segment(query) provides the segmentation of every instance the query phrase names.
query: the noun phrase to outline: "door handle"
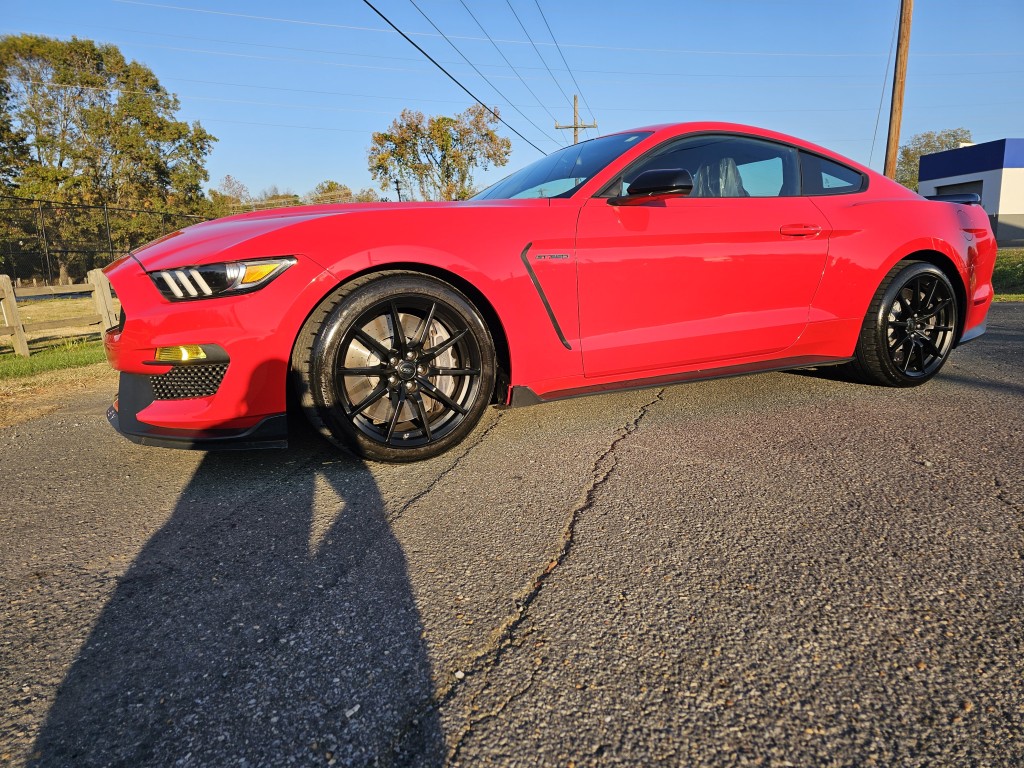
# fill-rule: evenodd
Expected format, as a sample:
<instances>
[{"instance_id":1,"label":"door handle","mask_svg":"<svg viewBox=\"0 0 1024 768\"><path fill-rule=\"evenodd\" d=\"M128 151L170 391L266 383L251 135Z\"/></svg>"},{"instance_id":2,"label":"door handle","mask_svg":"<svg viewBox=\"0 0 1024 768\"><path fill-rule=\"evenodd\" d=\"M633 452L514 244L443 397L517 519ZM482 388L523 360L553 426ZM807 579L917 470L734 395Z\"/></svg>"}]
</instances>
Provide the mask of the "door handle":
<instances>
[{"instance_id":1,"label":"door handle","mask_svg":"<svg viewBox=\"0 0 1024 768\"><path fill-rule=\"evenodd\" d=\"M808 224L788 224L780 227L780 234L786 237L794 237L807 238L816 236L822 232L822 227L818 225Z\"/></svg>"}]
</instances>

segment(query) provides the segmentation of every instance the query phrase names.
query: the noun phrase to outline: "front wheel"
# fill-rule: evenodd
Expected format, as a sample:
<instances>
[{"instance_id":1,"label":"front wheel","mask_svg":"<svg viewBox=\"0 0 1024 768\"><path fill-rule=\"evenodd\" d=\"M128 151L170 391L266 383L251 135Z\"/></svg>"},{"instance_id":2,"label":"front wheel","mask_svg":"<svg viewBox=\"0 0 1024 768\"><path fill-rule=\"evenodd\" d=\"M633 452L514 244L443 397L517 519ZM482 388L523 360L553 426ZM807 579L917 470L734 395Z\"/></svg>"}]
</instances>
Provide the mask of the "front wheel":
<instances>
[{"instance_id":1,"label":"front wheel","mask_svg":"<svg viewBox=\"0 0 1024 768\"><path fill-rule=\"evenodd\" d=\"M952 284L940 269L926 262L899 262L886 276L875 295L864 322L853 362L854 369L864 381L888 386L907 387L920 385L935 376L946 361L954 344L957 321L956 297Z\"/></svg>"},{"instance_id":2,"label":"front wheel","mask_svg":"<svg viewBox=\"0 0 1024 768\"><path fill-rule=\"evenodd\" d=\"M329 439L367 458L397 463L434 457L462 441L475 426L490 401L495 381L495 352L488 328L469 300L450 285L432 277L414 273L388 272L367 276L345 285L314 312L299 338L292 363L306 416Z\"/></svg>"}]
</instances>

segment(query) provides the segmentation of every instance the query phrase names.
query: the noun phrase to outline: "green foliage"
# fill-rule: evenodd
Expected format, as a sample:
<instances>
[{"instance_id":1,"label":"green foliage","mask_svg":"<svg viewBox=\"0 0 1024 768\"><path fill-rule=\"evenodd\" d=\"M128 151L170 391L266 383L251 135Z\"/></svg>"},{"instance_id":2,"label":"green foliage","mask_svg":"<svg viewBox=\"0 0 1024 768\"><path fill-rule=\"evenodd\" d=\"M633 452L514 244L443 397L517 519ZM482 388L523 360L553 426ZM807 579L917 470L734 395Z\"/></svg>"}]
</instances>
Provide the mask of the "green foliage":
<instances>
[{"instance_id":1,"label":"green foliage","mask_svg":"<svg viewBox=\"0 0 1024 768\"><path fill-rule=\"evenodd\" d=\"M925 154L929 154L959 147L963 143L968 143L972 141L970 129L960 127L936 132L931 131L915 135L907 142L900 146L897 160L896 181L916 192L918 188L919 158Z\"/></svg>"},{"instance_id":2,"label":"green foliage","mask_svg":"<svg viewBox=\"0 0 1024 768\"><path fill-rule=\"evenodd\" d=\"M353 198L352 190L348 186L333 180L325 180L317 185L307 196L307 201L312 204L322 204L345 203L351 202Z\"/></svg>"},{"instance_id":3,"label":"green foliage","mask_svg":"<svg viewBox=\"0 0 1024 768\"><path fill-rule=\"evenodd\" d=\"M3 350L7 354L0 354L0 380L26 377L45 371L85 366L106 360L103 343L98 341L86 342L68 340L59 346L35 352L28 358L17 356L10 350Z\"/></svg>"},{"instance_id":4,"label":"green foliage","mask_svg":"<svg viewBox=\"0 0 1024 768\"><path fill-rule=\"evenodd\" d=\"M354 202L379 202L381 199L380 195L372 188L363 188L354 194Z\"/></svg>"},{"instance_id":5,"label":"green foliage","mask_svg":"<svg viewBox=\"0 0 1024 768\"><path fill-rule=\"evenodd\" d=\"M312 204L333 204L359 202L376 202L380 199L378 194L372 189L362 189L355 193L346 185L333 180L325 180L317 185L305 198L305 202Z\"/></svg>"},{"instance_id":6,"label":"green foliage","mask_svg":"<svg viewBox=\"0 0 1024 768\"><path fill-rule=\"evenodd\" d=\"M223 217L242 210L251 200L251 196L247 186L237 179L230 175L226 175L220 182L216 189L210 190L208 194L209 200L209 215L213 218Z\"/></svg>"},{"instance_id":7,"label":"green foliage","mask_svg":"<svg viewBox=\"0 0 1024 768\"><path fill-rule=\"evenodd\" d=\"M29 150L26 141L27 137L24 132L16 129L10 112L10 87L5 78L0 80L0 194L10 194L13 190L13 184L21 169L27 161L29 156Z\"/></svg>"},{"instance_id":8,"label":"green foliage","mask_svg":"<svg viewBox=\"0 0 1024 768\"><path fill-rule=\"evenodd\" d=\"M296 206L302 203L300 196L289 190L279 190L276 184L264 190L249 202L254 208L261 209L279 207Z\"/></svg>"},{"instance_id":9,"label":"green foliage","mask_svg":"<svg viewBox=\"0 0 1024 768\"><path fill-rule=\"evenodd\" d=\"M497 118L481 105L474 105L459 115L426 117L420 112L406 109L391 125L387 132L374 132L368 156L370 174L386 190L390 190L398 182L405 200L412 198L415 189L424 200L463 200L473 195L472 172L477 167L502 166L507 164L512 142L496 133Z\"/></svg>"},{"instance_id":10,"label":"green foliage","mask_svg":"<svg viewBox=\"0 0 1024 768\"><path fill-rule=\"evenodd\" d=\"M107 241L103 205L141 211L141 215L120 217L110 222L115 250L124 250L164 233L168 222L147 213L179 212L210 216L211 204L200 187L208 178L204 163L216 139L198 124L176 120L179 100L163 88L151 70L136 61L127 61L116 46L80 39L60 40L34 35L0 36L0 73L2 77L0 133L17 148L13 161L6 149L0 156L0 177L6 177L19 197L98 206L92 209L57 210L57 221L46 222L51 250L59 258L62 273L82 271L80 243Z\"/></svg>"}]
</instances>

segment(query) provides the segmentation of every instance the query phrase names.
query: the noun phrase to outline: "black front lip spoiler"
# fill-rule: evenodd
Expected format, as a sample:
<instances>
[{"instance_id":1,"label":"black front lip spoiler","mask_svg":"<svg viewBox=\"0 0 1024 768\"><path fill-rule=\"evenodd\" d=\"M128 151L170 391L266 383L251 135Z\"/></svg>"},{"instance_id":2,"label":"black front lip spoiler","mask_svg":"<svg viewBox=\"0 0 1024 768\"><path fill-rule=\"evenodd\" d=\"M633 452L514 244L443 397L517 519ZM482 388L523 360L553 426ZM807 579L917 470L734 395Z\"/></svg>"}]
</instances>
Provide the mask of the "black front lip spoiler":
<instances>
[{"instance_id":1,"label":"black front lip spoiler","mask_svg":"<svg viewBox=\"0 0 1024 768\"><path fill-rule=\"evenodd\" d=\"M131 441L141 445L180 449L205 450L240 450L288 447L287 415L283 413L267 416L255 425L244 429L183 430L157 427L138 420L137 414L154 400L148 376L122 373L120 377L118 401L117 407L110 406L107 411L107 420L116 431Z\"/></svg>"},{"instance_id":2,"label":"black front lip spoiler","mask_svg":"<svg viewBox=\"0 0 1024 768\"><path fill-rule=\"evenodd\" d=\"M251 428L244 430L206 430L200 431L180 430L152 427L143 432L129 432L121 428L117 409L110 405L107 412L108 421L114 429L127 439L140 445L168 448L211 451L216 450L241 450L275 448L288 448L286 414L280 414L267 417Z\"/></svg>"}]
</instances>

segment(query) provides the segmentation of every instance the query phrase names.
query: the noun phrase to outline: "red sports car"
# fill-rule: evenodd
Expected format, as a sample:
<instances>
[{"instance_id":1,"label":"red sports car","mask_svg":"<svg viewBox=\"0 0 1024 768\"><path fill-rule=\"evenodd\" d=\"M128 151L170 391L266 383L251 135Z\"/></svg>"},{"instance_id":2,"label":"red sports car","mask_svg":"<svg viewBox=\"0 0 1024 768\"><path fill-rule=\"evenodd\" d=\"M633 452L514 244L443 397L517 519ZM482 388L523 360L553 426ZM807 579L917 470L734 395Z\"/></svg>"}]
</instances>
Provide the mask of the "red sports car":
<instances>
[{"instance_id":1,"label":"red sports car","mask_svg":"<svg viewBox=\"0 0 1024 768\"><path fill-rule=\"evenodd\" d=\"M588 393L779 369L845 364L863 380L890 386L917 386L937 374L953 348L984 333L997 247L987 217L969 196L934 202L819 146L770 131L724 123L685 123L637 129L597 138L553 152L464 202L336 205L281 209L234 216L177 231L112 264L106 271L123 305L120 323L104 334L108 359L121 373L118 398L107 416L117 431L142 444L191 448L284 447L289 395L328 439L367 458L404 462L440 454L465 438L490 404L519 406Z\"/></svg>"}]
</instances>

